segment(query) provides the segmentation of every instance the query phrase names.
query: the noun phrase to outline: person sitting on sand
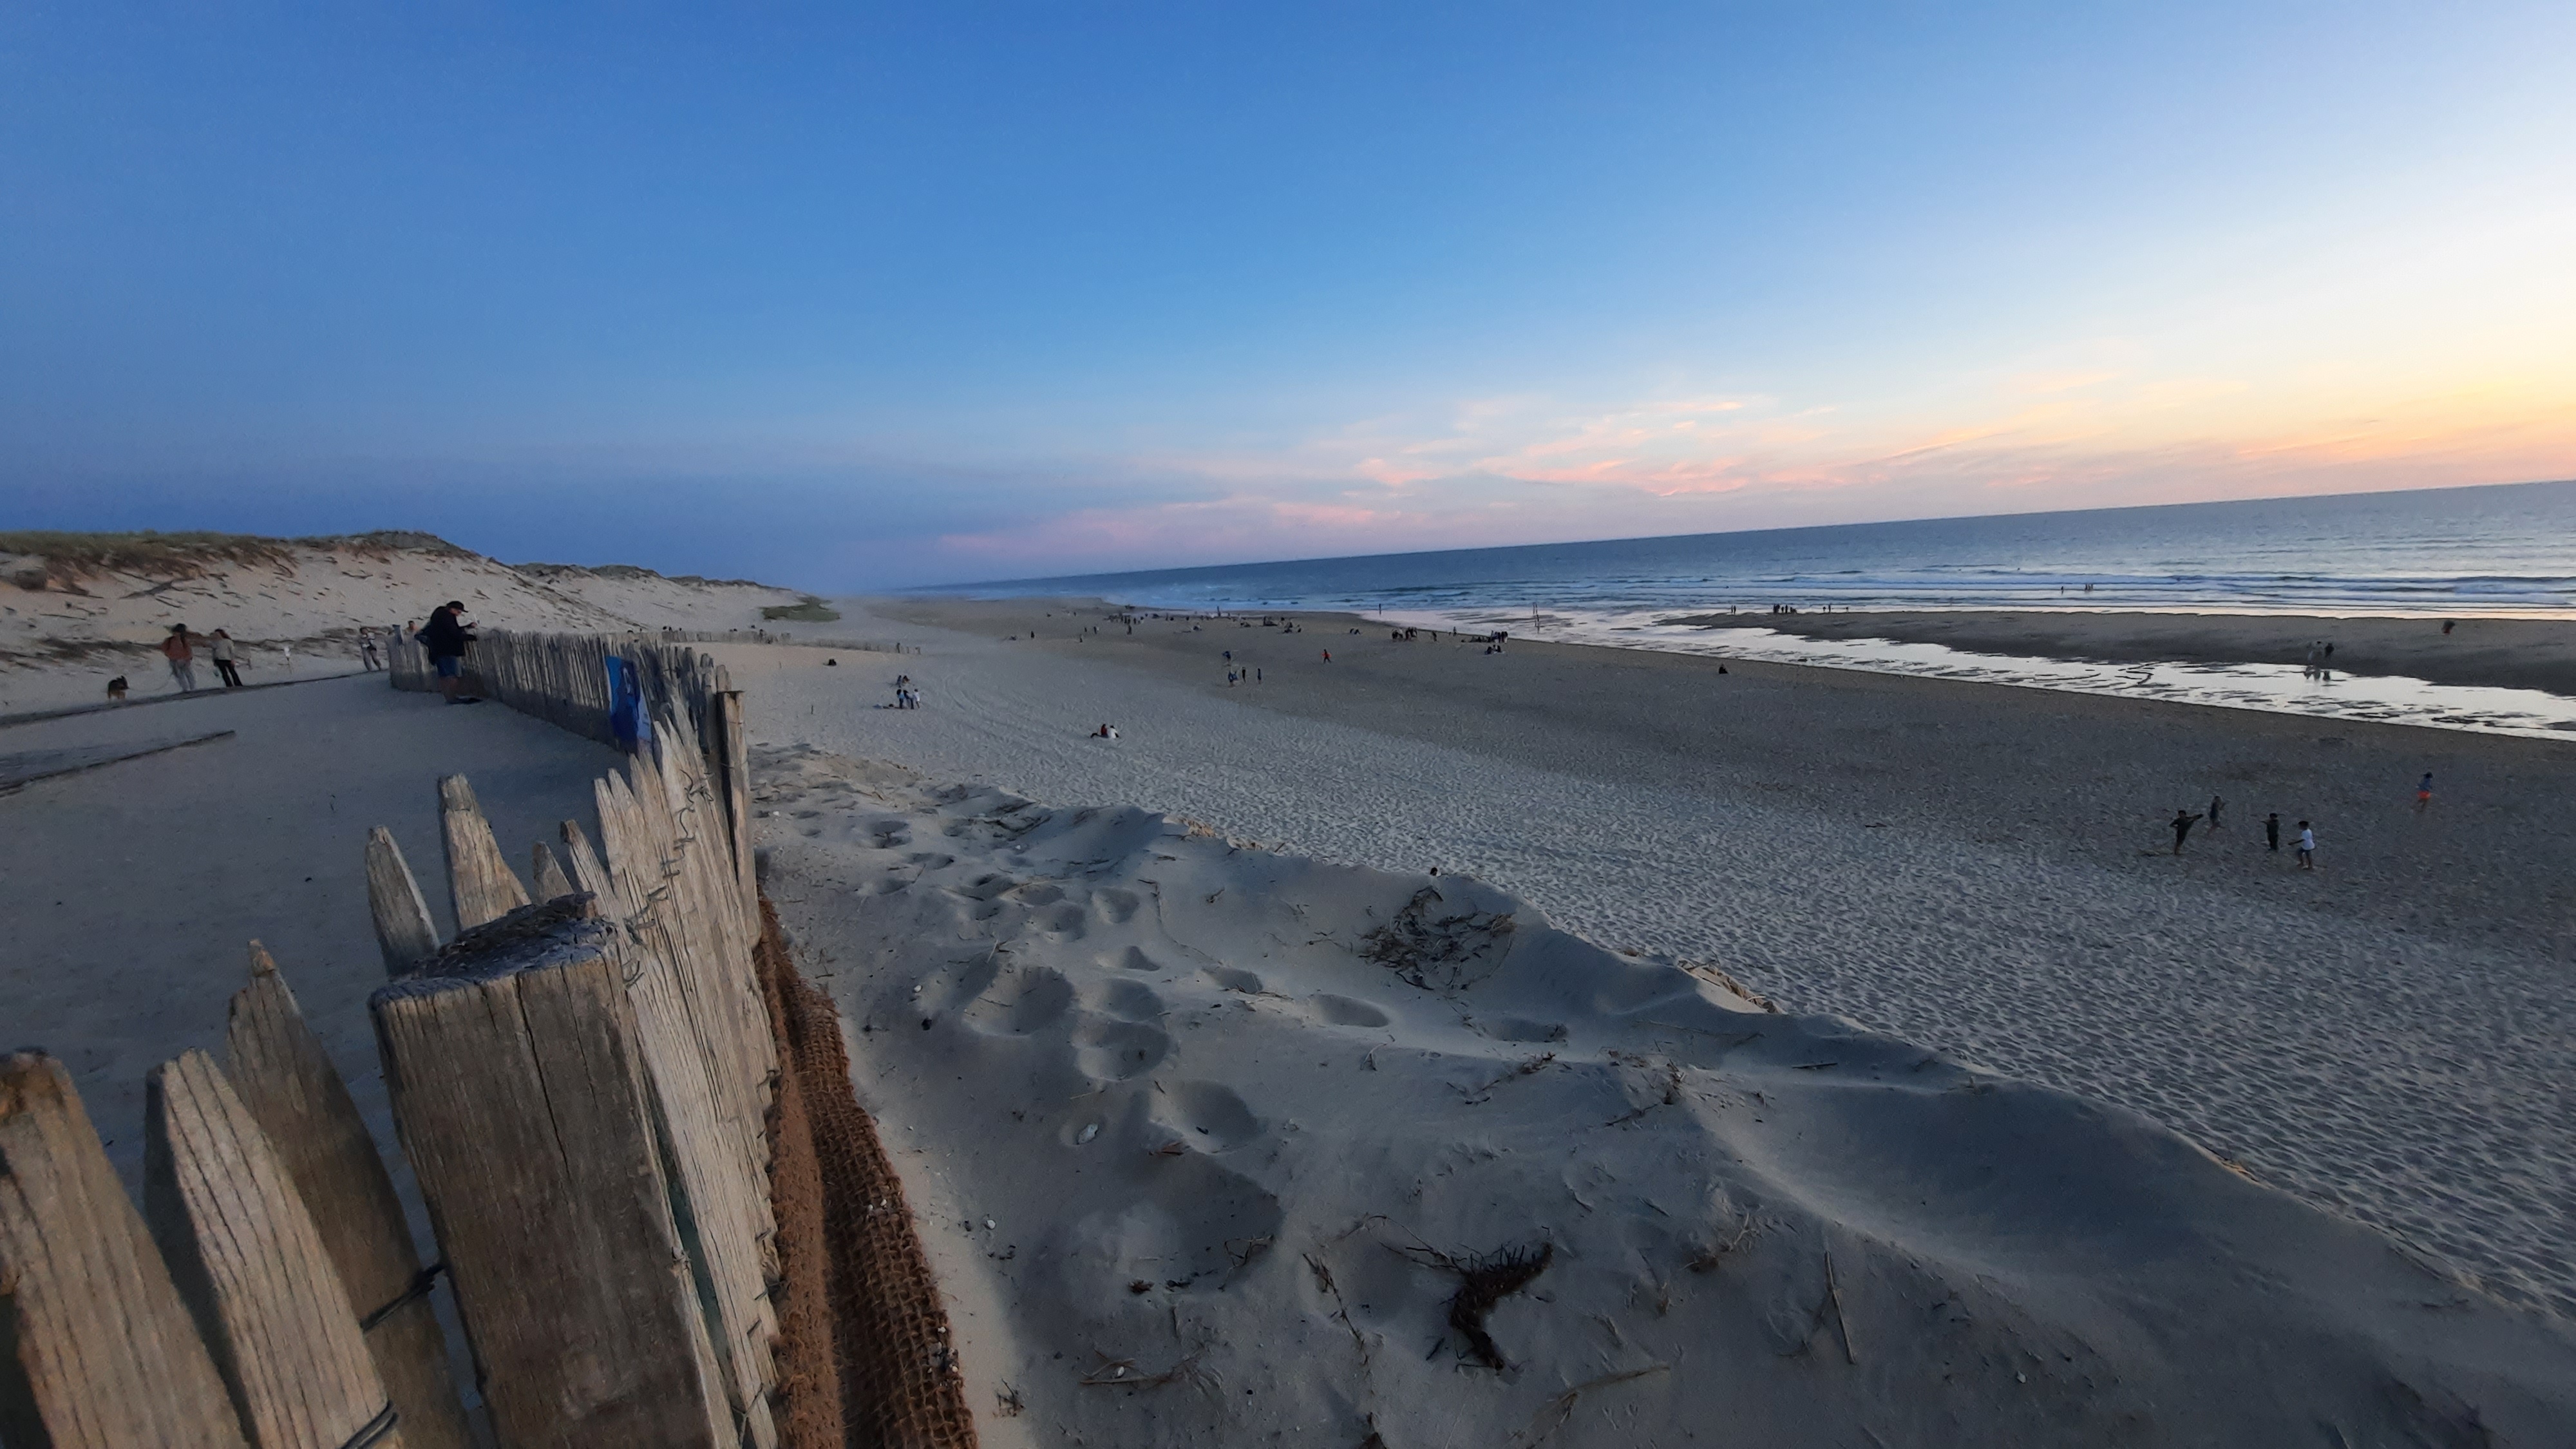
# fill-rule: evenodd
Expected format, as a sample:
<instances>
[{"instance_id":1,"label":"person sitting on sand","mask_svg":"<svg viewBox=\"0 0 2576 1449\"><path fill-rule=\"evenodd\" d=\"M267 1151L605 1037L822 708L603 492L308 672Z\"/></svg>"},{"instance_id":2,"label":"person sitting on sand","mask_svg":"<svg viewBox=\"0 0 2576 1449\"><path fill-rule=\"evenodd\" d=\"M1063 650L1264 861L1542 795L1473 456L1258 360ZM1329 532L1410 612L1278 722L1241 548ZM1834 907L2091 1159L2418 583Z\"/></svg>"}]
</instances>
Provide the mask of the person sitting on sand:
<instances>
[{"instance_id":1,"label":"person sitting on sand","mask_svg":"<svg viewBox=\"0 0 2576 1449\"><path fill-rule=\"evenodd\" d=\"M2419 812L2427 808L2432 798L2433 772L2427 771L2419 782L2416 801L2416 807Z\"/></svg>"},{"instance_id":2,"label":"person sitting on sand","mask_svg":"<svg viewBox=\"0 0 2576 1449\"><path fill-rule=\"evenodd\" d=\"M183 623L173 625L160 646L173 677L183 692L194 692L193 652L187 627Z\"/></svg>"},{"instance_id":3,"label":"person sitting on sand","mask_svg":"<svg viewBox=\"0 0 2576 1449\"><path fill-rule=\"evenodd\" d=\"M107 687L107 695L111 703L121 703L126 699L129 686L127 678L120 674L109 681Z\"/></svg>"},{"instance_id":4,"label":"person sitting on sand","mask_svg":"<svg viewBox=\"0 0 2576 1449\"><path fill-rule=\"evenodd\" d=\"M2204 817L2178 808L2171 823L2174 834L2173 854L2178 856L2182 851L2185 840L2193 825Z\"/></svg>"}]
</instances>

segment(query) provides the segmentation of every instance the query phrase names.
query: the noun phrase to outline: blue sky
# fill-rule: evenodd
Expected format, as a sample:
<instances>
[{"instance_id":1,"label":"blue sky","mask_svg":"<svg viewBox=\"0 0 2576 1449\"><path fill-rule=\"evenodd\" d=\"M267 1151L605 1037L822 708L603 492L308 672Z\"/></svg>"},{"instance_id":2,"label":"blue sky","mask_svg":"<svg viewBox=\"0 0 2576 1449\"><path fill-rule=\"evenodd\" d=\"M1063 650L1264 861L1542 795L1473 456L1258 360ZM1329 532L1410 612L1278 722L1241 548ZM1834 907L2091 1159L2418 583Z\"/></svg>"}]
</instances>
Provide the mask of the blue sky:
<instances>
[{"instance_id":1,"label":"blue sky","mask_svg":"<svg viewBox=\"0 0 2576 1449\"><path fill-rule=\"evenodd\" d=\"M2576 475L2576 6L1170 6L1058 4L882 8L14 6L0 20L0 526L226 528L287 533L420 526L499 555L762 575L821 589L1264 558Z\"/></svg>"}]
</instances>

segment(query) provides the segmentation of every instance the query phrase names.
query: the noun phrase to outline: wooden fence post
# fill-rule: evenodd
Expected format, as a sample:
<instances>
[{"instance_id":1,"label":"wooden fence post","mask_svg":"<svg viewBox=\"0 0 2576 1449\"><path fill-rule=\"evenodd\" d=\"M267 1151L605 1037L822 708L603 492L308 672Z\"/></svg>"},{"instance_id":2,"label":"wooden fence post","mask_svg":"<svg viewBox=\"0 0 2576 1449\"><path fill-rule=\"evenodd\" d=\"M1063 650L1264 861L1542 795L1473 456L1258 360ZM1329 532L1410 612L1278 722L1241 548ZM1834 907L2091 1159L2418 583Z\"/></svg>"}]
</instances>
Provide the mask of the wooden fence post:
<instances>
[{"instance_id":1,"label":"wooden fence post","mask_svg":"<svg viewBox=\"0 0 2576 1449\"><path fill-rule=\"evenodd\" d=\"M429 1285L389 1174L343 1081L266 951L255 941L250 946L250 983L231 1000L226 1048L229 1079L295 1185L337 1273L399 1418L406 1449L468 1449L472 1442L466 1414L448 1367L445 1341L429 1296Z\"/></svg>"},{"instance_id":2,"label":"wooden fence post","mask_svg":"<svg viewBox=\"0 0 2576 1449\"><path fill-rule=\"evenodd\" d=\"M575 888L567 878L561 865L551 849L542 841L534 842L532 854L532 878L536 885L535 899L550 900L573 892Z\"/></svg>"},{"instance_id":3,"label":"wooden fence post","mask_svg":"<svg viewBox=\"0 0 2576 1449\"><path fill-rule=\"evenodd\" d=\"M9 1443L58 1449L245 1449L238 1416L166 1267L110 1164L63 1067L41 1052L0 1055L0 1284L0 1433Z\"/></svg>"},{"instance_id":4,"label":"wooden fence post","mask_svg":"<svg viewBox=\"0 0 2576 1449\"><path fill-rule=\"evenodd\" d=\"M531 901L526 889L510 871L465 776L451 774L438 780L441 817L453 904L459 932L483 925Z\"/></svg>"},{"instance_id":5,"label":"wooden fence post","mask_svg":"<svg viewBox=\"0 0 2576 1449\"><path fill-rule=\"evenodd\" d=\"M715 696L712 713L718 725L712 753L720 765L717 772L728 820L737 888L747 920L756 920L758 895L750 822L747 735L742 692L726 688Z\"/></svg>"},{"instance_id":6,"label":"wooden fence post","mask_svg":"<svg viewBox=\"0 0 2576 1449\"><path fill-rule=\"evenodd\" d=\"M439 941L420 887L389 831L381 826L371 829L366 850L366 870L371 913L388 975L398 975L438 952Z\"/></svg>"},{"instance_id":7,"label":"wooden fence post","mask_svg":"<svg viewBox=\"0 0 2576 1449\"><path fill-rule=\"evenodd\" d=\"M737 1442L672 1207L632 1009L609 931L585 895L529 907L461 937L421 970L376 991L370 1002L400 1131L438 1233L499 1438L505 1444L727 1447Z\"/></svg>"},{"instance_id":8,"label":"wooden fence post","mask_svg":"<svg viewBox=\"0 0 2576 1449\"><path fill-rule=\"evenodd\" d=\"M260 1130L207 1053L192 1049L147 1075L145 1190L147 1220L257 1449L343 1449L353 1443L401 1446L396 1412L379 1379L346 1293L304 1205Z\"/></svg>"}]
</instances>

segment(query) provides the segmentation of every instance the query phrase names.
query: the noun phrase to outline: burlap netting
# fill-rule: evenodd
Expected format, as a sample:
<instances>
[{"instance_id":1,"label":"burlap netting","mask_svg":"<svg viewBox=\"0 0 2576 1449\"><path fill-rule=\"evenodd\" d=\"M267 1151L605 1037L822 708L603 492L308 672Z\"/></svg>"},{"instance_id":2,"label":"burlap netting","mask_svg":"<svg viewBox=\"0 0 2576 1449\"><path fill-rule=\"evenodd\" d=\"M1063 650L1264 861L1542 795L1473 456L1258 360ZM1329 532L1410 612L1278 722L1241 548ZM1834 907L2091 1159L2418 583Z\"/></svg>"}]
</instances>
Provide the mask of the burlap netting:
<instances>
[{"instance_id":1,"label":"burlap netting","mask_svg":"<svg viewBox=\"0 0 2576 1449\"><path fill-rule=\"evenodd\" d=\"M782 1282L774 1294L779 1320L776 1420L785 1449L953 1449L978 1443L945 1314L900 1185L869 1117L855 1099L836 1010L830 1000L796 973L772 908L762 901L763 934L755 957L781 1055L772 1119L772 1184Z\"/></svg>"}]
</instances>

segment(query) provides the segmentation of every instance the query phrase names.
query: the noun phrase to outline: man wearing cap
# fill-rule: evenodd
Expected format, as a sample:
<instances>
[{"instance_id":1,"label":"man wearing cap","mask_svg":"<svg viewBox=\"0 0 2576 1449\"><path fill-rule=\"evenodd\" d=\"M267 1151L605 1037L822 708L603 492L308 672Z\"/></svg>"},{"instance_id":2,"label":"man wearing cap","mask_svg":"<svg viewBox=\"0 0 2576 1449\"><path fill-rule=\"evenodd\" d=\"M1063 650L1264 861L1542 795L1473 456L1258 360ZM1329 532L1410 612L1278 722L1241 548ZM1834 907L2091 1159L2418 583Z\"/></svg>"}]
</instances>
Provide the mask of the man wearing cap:
<instances>
[{"instance_id":1,"label":"man wearing cap","mask_svg":"<svg viewBox=\"0 0 2576 1449\"><path fill-rule=\"evenodd\" d=\"M468 704L480 702L478 698L460 694L462 665L466 647L475 637L461 622L464 607L461 601L451 601L434 611L417 636L435 667L440 690L450 704Z\"/></svg>"}]
</instances>

